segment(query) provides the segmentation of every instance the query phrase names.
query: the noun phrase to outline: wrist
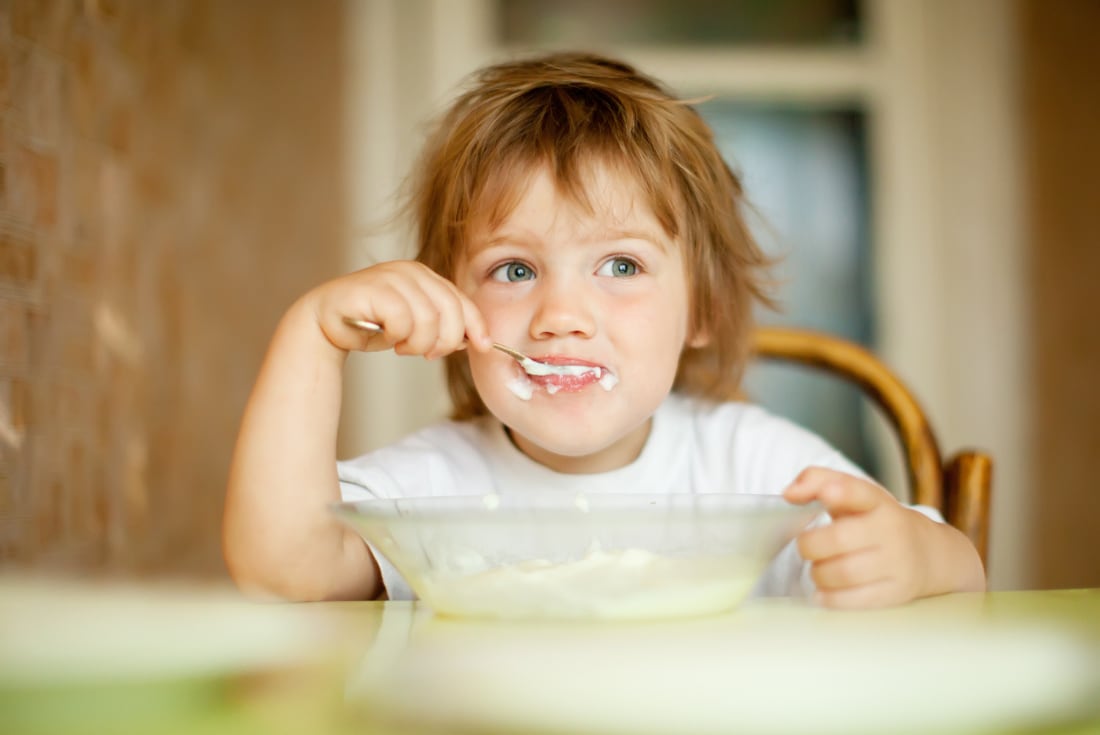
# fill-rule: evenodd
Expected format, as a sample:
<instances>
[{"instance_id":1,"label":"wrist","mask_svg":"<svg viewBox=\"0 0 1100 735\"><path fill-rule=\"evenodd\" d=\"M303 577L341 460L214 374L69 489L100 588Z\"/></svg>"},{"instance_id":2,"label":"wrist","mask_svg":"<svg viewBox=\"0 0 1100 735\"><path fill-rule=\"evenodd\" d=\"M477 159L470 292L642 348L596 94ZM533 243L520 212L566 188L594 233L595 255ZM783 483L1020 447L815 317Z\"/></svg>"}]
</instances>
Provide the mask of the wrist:
<instances>
[{"instance_id":1,"label":"wrist","mask_svg":"<svg viewBox=\"0 0 1100 735\"><path fill-rule=\"evenodd\" d=\"M342 368L347 359L348 351L334 344L325 332L319 317L319 308L315 298L311 292L301 297L291 305L282 318L277 329L277 339L284 339L293 342L295 349L303 349L313 356Z\"/></svg>"},{"instance_id":2,"label":"wrist","mask_svg":"<svg viewBox=\"0 0 1100 735\"><path fill-rule=\"evenodd\" d=\"M929 568L923 597L955 592L985 592L986 580L983 565L975 547L962 532L950 525L923 518L926 522L925 543Z\"/></svg>"}]
</instances>

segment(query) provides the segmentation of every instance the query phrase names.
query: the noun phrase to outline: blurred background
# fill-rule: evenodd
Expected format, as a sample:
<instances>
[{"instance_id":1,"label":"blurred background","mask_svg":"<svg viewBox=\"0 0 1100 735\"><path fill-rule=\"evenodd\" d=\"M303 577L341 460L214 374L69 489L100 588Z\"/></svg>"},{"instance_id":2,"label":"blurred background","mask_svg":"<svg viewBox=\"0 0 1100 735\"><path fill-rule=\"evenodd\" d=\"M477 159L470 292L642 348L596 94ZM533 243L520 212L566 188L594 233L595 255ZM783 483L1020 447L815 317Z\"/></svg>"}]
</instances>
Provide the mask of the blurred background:
<instances>
[{"instance_id":1,"label":"blurred background","mask_svg":"<svg viewBox=\"0 0 1100 735\"><path fill-rule=\"evenodd\" d=\"M240 414L275 323L290 302L317 282L354 268L413 253L407 231L390 223L398 189L431 118L450 100L466 73L488 62L550 48L586 49L619 55L701 103L726 157L745 179L755 231L770 252L782 257L782 311L760 319L838 332L877 351L914 390L931 417L943 450L983 447L995 460L990 572L996 588L1100 586L1100 500L1093 463L1100 457L1100 246L1094 233L1100 163L1100 4L1092 0L423 0L156 0L0 0L0 568L89 576L225 578L218 541L224 484ZM373 354L349 362L340 456L364 452L445 415L447 404L437 364ZM904 497L897 452L874 410L841 386L797 371L754 367L747 390L764 404L817 429Z\"/></svg>"}]
</instances>

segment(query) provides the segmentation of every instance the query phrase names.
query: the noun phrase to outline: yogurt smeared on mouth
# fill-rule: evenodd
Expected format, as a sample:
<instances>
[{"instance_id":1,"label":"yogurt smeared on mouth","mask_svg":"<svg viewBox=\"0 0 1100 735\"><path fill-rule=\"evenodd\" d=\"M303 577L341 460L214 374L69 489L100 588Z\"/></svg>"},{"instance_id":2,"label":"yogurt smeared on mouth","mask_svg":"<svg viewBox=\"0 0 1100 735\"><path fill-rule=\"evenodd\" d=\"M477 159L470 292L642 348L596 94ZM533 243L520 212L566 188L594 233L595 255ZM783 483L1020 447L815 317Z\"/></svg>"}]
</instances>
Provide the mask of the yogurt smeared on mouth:
<instances>
[{"instance_id":1,"label":"yogurt smeared on mouth","mask_svg":"<svg viewBox=\"0 0 1100 735\"><path fill-rule=\"evenodd\" d=\"M610 391L614 386L618 384L619 380L617 376L609 371L605 371L603 375L599 378L598 382L605 391Z\"/></svg>"},{"instance_id":2,"label":"yogurt smeared on mouth","mask_svg":"<svg viewBox=\"0 0 1100 735\"><path fill-rule=\"evenodd\" d=\"M519 362L524 371L530 376L573 376L580 377L592 373L599 379L604 369L596 366L573 364L553 364L542 362L530 358L526 358Z\"/></svg>"},{"instance_id":3,"label":"yogurt smeared on mouth","mask_svg":"<svg viewBox=\"0 0 1100 735\"><path fill-rule=\"evenodd\" d=\"M620 381L612 372L602 366L572 363L564 364L556 364L527 358L518 362L524 373L516 375L506 383L506 387L521 400L530 400L536 387L542 387L548 395L554 395L561 391L572 392L580 390L593 383L598 383L605 391L609 391Z\"/></svg>"},{"instance_id":4,"label":"yogurt smeared on mouth","mask_svg":"<svg viewBox=\"0 0 1100 735\"><path fill-rule=\"evenodd\" d=\"M515 395L522 400L529 401L533 394L535 386L525 375L516 375L506 383L506 387Z\"/></svg>"}]
</instances>

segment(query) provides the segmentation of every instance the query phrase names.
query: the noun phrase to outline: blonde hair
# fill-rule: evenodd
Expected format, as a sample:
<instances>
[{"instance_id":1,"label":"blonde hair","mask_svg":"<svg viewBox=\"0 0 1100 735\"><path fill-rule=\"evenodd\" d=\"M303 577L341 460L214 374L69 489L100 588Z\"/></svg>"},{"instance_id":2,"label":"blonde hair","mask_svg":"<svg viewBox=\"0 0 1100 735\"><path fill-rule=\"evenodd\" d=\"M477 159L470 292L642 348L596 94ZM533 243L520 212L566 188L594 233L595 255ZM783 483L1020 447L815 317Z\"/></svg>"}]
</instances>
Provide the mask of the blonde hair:
<instances>
[{"instance_id":1,"label":"blonde hair","mask_svg":"<svg viewBox=\"0 0 1100 735\"><path fill-rule=\"evenodd\" d=\"M500 225L515 207L532 172L545 166L563 195L591 211L586 172L597 162L631 177L666 233L682 245L691 296L690 334L704 336L703 345L683 349L673 390L720 401L736 397L750 350L754 303L773 304L768 294L770 262L753 239L743 218L743 186L718 152L711 130L689 103L677 99L654 80L622 62L592 54L558 53L484 68L438 122L428 140L410 185L408 204L417 228L419 261L452 280L474 224ZM467 419L487 412L474 386L464 351L447 357L447 380L456 419Z\"/></svg>"}]
</instances>

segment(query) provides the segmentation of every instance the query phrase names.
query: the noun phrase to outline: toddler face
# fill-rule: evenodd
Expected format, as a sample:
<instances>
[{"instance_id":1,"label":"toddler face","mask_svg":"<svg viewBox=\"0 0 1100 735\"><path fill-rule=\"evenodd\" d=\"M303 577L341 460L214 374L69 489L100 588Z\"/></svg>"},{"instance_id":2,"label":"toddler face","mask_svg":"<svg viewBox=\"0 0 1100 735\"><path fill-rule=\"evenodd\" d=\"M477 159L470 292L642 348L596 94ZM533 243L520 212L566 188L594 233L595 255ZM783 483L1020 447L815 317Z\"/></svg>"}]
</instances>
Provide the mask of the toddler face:
<instances>
[{"instance_id":1,"label":"toddler face","mask_svg":"<svg viewBox=\"0 0 1100 735\"><path fill-rule=\"evenodd\" d=\"M540 361L597 367L584 375L528 377L517 363L496 350L485 354L468 351L473 381L487 408L511 430L514 441L529 457L562 472L599 472L621 467L636 458L648 434L650 417L672 388L681 351L688 337L689 305L687 278L679 245L668 237L630 181L597 167L591 187L592 215L558 193L547 171L537 171L516 208L498 228L473 231L468 254L456 272L456 283L483 312L494 340L515 348Z\"/></svg>"}]
</instances>

